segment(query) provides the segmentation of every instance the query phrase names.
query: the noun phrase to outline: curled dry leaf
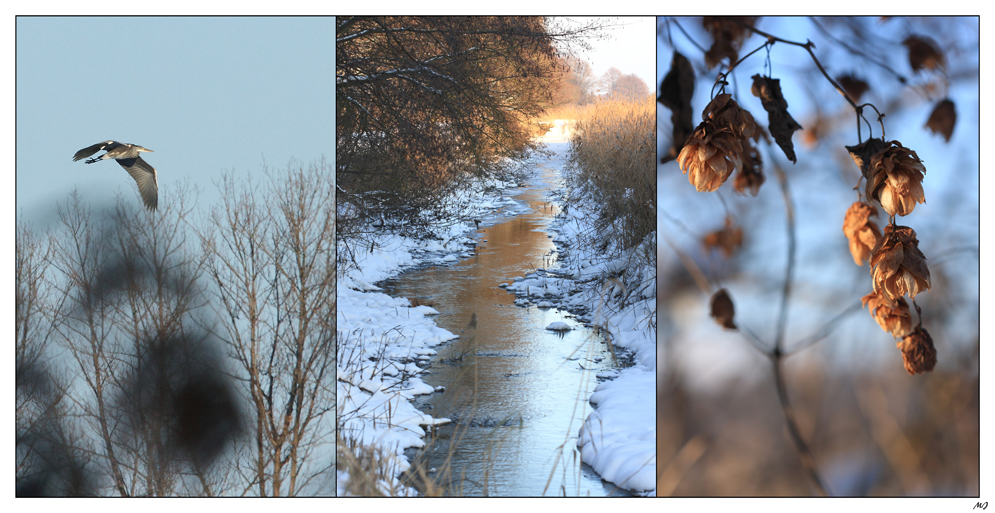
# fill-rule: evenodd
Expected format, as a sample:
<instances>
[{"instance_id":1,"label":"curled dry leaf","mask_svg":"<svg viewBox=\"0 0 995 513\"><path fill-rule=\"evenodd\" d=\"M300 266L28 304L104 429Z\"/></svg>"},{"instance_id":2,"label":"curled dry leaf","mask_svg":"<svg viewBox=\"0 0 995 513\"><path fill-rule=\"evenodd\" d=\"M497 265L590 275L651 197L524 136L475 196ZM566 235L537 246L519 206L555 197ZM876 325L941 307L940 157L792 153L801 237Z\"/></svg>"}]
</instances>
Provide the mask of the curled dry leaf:
<instances>
[{"instance_id":1,"label":"curled dry leaf","mask_svg":"<svg viewBox=\"0 0 995 513\"><path fill-rule=\"evenodd\" d=\"M714 293L710 300L710 314L717 324L727 329L735 330L738 329L733 320L735 314L734 309L734 305L727 291L723 288Z\"/></svg>"},{"instance_id":2,"label":"curled dry leaf","mask_svg":"<svg viewBox=\"0 0 995 513\"><path fill-rule=\"evenodd\" d=\"M688 60L681 54L675 51L672 60L670 70L661 83L661 93L657 101L672 111L671 118L673 129L673 146L664 161L668 161L677 157L685 143L692 134L694 129L692 108L691 103L693 95L695 76L693 68Z\"/></svg>"},{"instance_id":3,"label":"curled dry leaf","mask_svg":"<svg viewBox=\"0 0 995 513\"><path fill-rule=\"evenodd\" d=\"M869 89L869 85L863 80L848 74L839 77L835 80L844 90L847 94L854 102L858 102L864 93Z\"/></svg>"},{"instance_id":4,"label":"curled dry leaf","mask_svg":"<svg viewBox=\"0 0 995 513\"><path fill-rule=\"evenodd\" d=\"M774 79L757 74L753 76L753 84L751 90L753 94L761 99L763 107L767 111L769 119L769 131L788 159L793 162L797 162L791 139L793 132L802 128L792 117L787 110L788 105L782 94L778 79Z\"/></svg>"},{"instance_id":5,"label":"curled dry leaf","mask_svg":"<svg viewBox=\"0 0 995 513\"><path fill-rule=\"evenodd\" d=\"M867 178L871 160L874 155L887 148L890 144L879 138L871 138L855 146L845 146L864 177Z\"/></svg>"},{"instance_id":6,"label":"curled dry leaf","mask_svg":"<svg viewBox=\"0 0 995 513\"><path fill-rule=\"evenodd\" d=\"M902 352L904 367L910 375L927 372L933 370L937 362L936 352L932 338L927 331L920 326L915 329L912 333L906 336L895 344Z\"/></svg>"},{"instance_id":7,"label":"curled dry leaf","mask_svg":"<svg viewBox=\"0 0 995 513\"><path fill-rule=\"evenodd\" d=\"M956 112L954 102L949 99L944 99L936 105L931 114L924 127L929 128L932 132L943 136L948 143L953 132L956 121Z\"/></svg>"},{"instance_id":8,"label":"curled dry leaf","mask_svg":"<svg viewBox=\"0 0 995 513\"><path fill-rule=\"evenodd\" d=\"M705 54L706 64L710 70L727 57L730 64L735 63L738 59L738 53L744 40L749 34L749 30L743 26L753 26L757 20L757 17L728 17L706 16L702 19L702 26L712 35L713 43L711 47Z\"/></svg>"},{"instance_id":9,"label":"curled dry leaf","mask_svg":"<svg viewBox=\"0 0 995 513\"><path fill-rule=\"evenodd\" d=\"M725 221L725 227L719 230L708 233L703 237L702 242L706 252L715 249L721 249L727 259L732 256L735 250L741 246L743 241L743 234L741 228L734 225L731 218L727 217Z\"/></svg>"},{"instance_id":10,"label":"curled dry leaf","mask_svg":"<svg viewBox=\"0 0 995 513\"><path fill-rule=\"evenodd\" d=\"M945 67L945 58L938 45L931 39L925 36L917 35L911 35L902 42L908 48L908 56L910 65L913 71L918 71L922 69L933 70L939 69Z\"/></svg>"}]
</instances>

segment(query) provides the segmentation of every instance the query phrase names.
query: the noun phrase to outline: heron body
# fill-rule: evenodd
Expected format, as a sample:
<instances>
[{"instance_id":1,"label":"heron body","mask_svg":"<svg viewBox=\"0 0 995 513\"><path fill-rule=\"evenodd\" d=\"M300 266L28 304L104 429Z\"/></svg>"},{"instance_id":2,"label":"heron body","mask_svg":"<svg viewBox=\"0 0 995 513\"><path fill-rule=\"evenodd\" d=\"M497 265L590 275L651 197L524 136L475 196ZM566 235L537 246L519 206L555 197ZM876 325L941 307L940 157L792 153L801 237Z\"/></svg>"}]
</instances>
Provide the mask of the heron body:
<instances>
[{"instance_id":1,"label":"heron body","mask_svg":"<svg viewBox=\"0 0 995 513\"><path fill-rule=\"evenodd\" d=\"M158 187L156 170L140 157L140 153L154 151L138 145L108 140L82 149L76 152L73 158L74 162L88 157L102 150L106 150L105 154L86 160L85 164L90 164L107 159L114 159L128 172L137 183L140 194L147 209L155 211L157 207Z\"/></svg>"}]
</instances>

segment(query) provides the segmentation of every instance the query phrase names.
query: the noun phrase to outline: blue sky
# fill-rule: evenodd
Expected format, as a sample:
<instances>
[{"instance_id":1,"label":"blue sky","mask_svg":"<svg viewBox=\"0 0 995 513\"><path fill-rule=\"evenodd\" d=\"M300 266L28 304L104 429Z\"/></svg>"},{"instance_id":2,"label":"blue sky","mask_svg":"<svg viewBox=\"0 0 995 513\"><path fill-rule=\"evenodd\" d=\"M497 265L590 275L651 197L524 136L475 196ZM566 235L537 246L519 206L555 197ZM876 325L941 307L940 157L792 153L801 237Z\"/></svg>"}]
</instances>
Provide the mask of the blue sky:
<instances>
[{"instance_id":1,"label":"blue sky","mask_svg":"<svg viewBox=\"0 0 995 513\"><path fill-rule=\"evenodd\" d=\"M284 170L291 161L307 164L322 159L334 163L334 17L19 17L16 21L16 131L16 185L18 218L42 229L55 219L56 202L64 203L74 187L94 208L114 201L116 193L141 205L137 190L129 175L113 161L89 165L71 160L76 150L107 139L139 144L155 151L143 156L158 171L161 205L179 183L187 179L201 191L197 203L202 208L216 202L219 196L213 183L223 171L252 175L261 183L263 165Z\"/></svg>"}]
</instances>

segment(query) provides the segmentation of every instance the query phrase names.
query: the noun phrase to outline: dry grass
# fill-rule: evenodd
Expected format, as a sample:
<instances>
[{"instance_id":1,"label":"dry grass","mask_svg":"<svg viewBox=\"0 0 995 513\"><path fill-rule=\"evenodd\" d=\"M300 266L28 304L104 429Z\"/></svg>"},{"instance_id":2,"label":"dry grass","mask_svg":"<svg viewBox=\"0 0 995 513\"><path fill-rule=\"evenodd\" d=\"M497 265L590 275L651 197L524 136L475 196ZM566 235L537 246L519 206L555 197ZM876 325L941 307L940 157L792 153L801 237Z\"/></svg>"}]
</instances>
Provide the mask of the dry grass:
<instances>
[{"instance_id":1,"label":"dry grass","mask_svg":"<svg viewBox=\"0 0 995 513\"><path fill-rule=\"evenodd\" d=\"M570 156L571 186L585 188L592 203L598 205L598 216L590 242L604 254L624 251L640 244L646 236L655 231L656 222L655 155L655 106L652 101L634 102L609 102L605 101L584 107L574 114L576 121Z\"/></svg>"}]
</instances>

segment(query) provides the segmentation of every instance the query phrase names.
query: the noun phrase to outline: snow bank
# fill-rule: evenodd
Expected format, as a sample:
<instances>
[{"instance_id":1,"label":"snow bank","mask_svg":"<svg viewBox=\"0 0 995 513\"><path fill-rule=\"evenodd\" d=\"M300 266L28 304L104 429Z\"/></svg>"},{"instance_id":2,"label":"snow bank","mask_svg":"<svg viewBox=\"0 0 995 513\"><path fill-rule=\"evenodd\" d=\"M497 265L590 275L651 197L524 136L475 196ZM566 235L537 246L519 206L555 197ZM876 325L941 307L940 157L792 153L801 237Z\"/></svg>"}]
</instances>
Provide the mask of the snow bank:
<instances>
[{"instance_id":1,"label":"snow bank","mask_svg":"<svg viewBox=\"0 0 995 513\"><path fill-rule=\"evenodd\" d=\"M580 234L593 229L590 222L597 218L597 204L586 200L583 190L570 191L569 208L549 227L558 250L559 266L555 269L539 269L507 285L506 289L516 294L518 305L554 306L578 313L578 319L604 329L614 345L632 353L633 366L600 376L614 378L598 385L589 400L595 408L579 430L577 443L584 461L606 480L640 495L655 495L656 482L656 288L655 269L637 256L656 247L655 233L648 236L641 245L611 259L580 243ZM566 159L567 144L550 144L555 159Z\"/></svg>"}]
</instances>

